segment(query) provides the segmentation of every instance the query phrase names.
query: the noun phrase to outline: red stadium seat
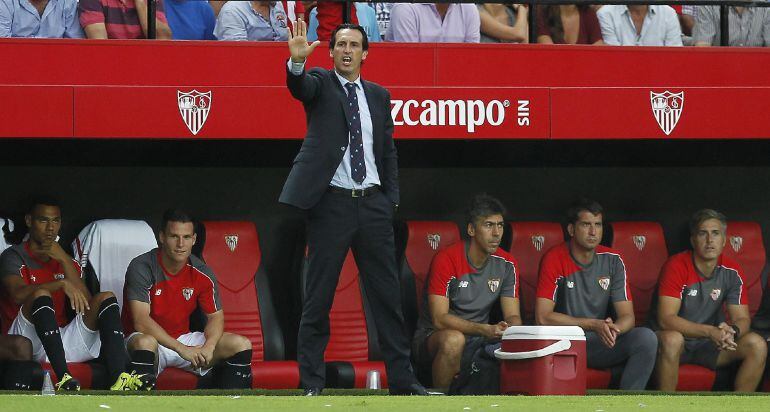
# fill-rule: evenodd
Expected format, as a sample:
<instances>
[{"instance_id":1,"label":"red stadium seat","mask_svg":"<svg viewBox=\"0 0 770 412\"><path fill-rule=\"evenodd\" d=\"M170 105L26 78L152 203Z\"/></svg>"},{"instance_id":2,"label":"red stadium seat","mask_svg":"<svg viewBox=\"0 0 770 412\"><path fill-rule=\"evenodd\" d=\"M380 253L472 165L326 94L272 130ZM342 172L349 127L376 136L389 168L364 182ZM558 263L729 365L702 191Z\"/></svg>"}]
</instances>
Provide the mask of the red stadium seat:
<instances>
[{"instance_id":1,"label":"red stadium seat","mask_svg":"<svg viewBox=\"0 0 770 412\"><path fill-rule=\"evenodd\" d=\"M351 251L349 251L343 264L329 317L330 325L330 336L324 355L326 363L326 387L337 388L366 388L366 379L368 371L373 370L379 371L382 388L387 388L387 378L384 362L373 359L378 349L378 345L367 324L367 312L366 305L359 280L359 273ZM307 258L302 272L305 276L307 269Z\"/></svg>"},{"instance_id":2,"label":"red stadium seat","mask_svg":"<svg viewBox=\"0 0 770 412\"><path fill-rule=\"evenodd\" d=\"M414 332L424 298L424 291L432 260L438 251L461 240L460 233L457 226L454 222L442 221L406 221L407 235L406 244L400 268L400 277L403 288L402 302L404 310L404 317L410 333Z\"/></svg>"},{"instance_id":3,"label":"red stadium seat","mask_svg":"<svg viewBox=\"0 0 770 412\"><path fill-rule=\"evenodd\" d=\"M564 235L560 224L549 222L512 222L510 226L512 233L510 252L519 264L519 271L522 318L525 324L534 324L534 310L540 260L547 250L560 243L564 242Z\"/></svg>"},{"instance_id":4,"label":"red stadium seat","mask_svg":"<svg viewBox=\"0 0 770 412\"><path fill-rule=\"evenodd\" d=\"M728 222L727 229L727 240L723 254L737 261L743 269L743 279L745 283L745 289L748 294L750 314L753 318L761 302L763 289L761 278L766 262L766 254L760 225L755 222Z\"/></svg>"},{"instance_id":5,"label":"red stadium seat","mask_svg":"<svg viewBox=\"0 0 770 412\"><path fill-rule=\"evenodd\" d=\"M283 337L275 315L266 272L261 265L261 253L257 231L252 222L213 222L203 222L198 241L203 244L201 257L213 271L217 279L222 307L225 314L225 330L247 337L252 343L252 387L257 388L278 389L297 388L299 384L299 373L297 363L293 361L284 361ZM158 380L158 389L192 389L202 385L194 375L180 370L170 368L162 373Z\"/></svg>"},{"instance_id":6,"label":"red stadium seat","mask_svg":"<svg viewBox=\"0 0 770 412\"><path fill-rule=\"evenodd\" d=\"M662 228L658 222L615 222L611 224L613 235L611 247L621 253L625 264L632 297L637 327L645 325L661 269L668 257L668 253Z\"/></svg>"}]
</instances>

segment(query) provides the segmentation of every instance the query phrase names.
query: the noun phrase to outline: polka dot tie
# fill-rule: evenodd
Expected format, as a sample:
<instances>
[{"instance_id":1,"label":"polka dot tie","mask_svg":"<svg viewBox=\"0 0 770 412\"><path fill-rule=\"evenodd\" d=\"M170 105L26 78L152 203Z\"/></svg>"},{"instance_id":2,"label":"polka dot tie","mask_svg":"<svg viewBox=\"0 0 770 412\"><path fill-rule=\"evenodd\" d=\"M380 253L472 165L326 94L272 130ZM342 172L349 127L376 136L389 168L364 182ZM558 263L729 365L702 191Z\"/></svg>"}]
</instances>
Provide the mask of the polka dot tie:
<instances>
[{"instance_id":1,"label":"polka dot tie","mask_svg":"<svg viewBox=\"0 0 770 412\"><path fill-rule=\"evenodd\" d=\"M347 90L350 116L349 120L350 140L349 144L351 172L354 181L359 184L364 181L366 174L366 167L364 157L364 150L362 136L362 132L359 108L356 91L357 84L349 82L345 86Z\"/></svg>"}]
</instances>

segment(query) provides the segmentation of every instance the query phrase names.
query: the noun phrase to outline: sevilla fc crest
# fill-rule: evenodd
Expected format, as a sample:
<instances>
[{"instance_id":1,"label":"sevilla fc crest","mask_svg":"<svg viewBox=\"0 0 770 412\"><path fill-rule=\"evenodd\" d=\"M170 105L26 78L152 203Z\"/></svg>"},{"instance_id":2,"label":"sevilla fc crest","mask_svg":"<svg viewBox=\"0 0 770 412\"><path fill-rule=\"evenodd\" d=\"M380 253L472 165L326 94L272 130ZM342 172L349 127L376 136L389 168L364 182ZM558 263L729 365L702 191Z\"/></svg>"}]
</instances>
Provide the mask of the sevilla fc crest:
<instances>
[{"instance_id":1,"label":"sevilla fc crest","mask_svg":"<svg viewBox=\"0 0 770 412\"><path fill-rule=\"evenodd\" d=\"M544 245L545 239L546 238L542 235L535 235L531 236L531 241L533 246L537 251L541 251Z\"/></svg>"},{"instance_id":2,"label":"sevilla fc crest","mask_svg":"<svg viewBox=\"0 0 770 412\"><path fill-rule=\"evenodd\" d=\"M721 294L721 289L713 289L710 294L710 297L713 299L711 300L717 301L719 298Z\"/></svg>"},{"instance_id":3,"label":"sevilla fc crest","mask_svg":"<svg viewBox=\"0 0 770 412\"><path fill-rule=\"evenodd\" d=\"M640 235L633 235L632 238L634 244L640 252L644 249L646 242L646 236Z\"/></svg>"},{"instance_id":4,"label":"sevilla fc crest","mask_svg":"<svg viewBox=\"0 0 770 412\"><path fill-rule=\"evenodd\" d=\"M730 244L733 249L736 253L739 252L742 247L743 239L742 237L738 236L731 236L730 239Z\"/></svg>"},{"instance_id":5,"label":"sevilla fc crest","mask_svg":"<svg viewBox=\"0 0 770 412\"><path fill-rule=\"evenodd\" d=\"M664 133L668 135L673 131L677 124L682 113L684 101L684 91L675 94L668 91L661 93L657 93L650 91L650 100L653 114L658 124Z\"/></svg>"},{"instance_id":6,"label":"sevilla fc crest","mask_svg":"<svg viewBox=\"0 0 770 412\"><path fill-rule=\"evenodd\" d=\"M609 288L610 284L610 278L608 277L600 277L598 280L599 285L602 289L606 291Z\"/></svg>"},{"instance_id":7,"label":"sevilla fc crest","mask_svg":"<svg viewBox=\"0 0 770 412\"><path fill-rule=\"evenodd\" d=\"M438 249L440 244L441 238L440 234L435 233L437 234L428 234L427 237L427 241L432 250L436 250Z\"/></svg>"},{"instance_id":8,"label":"sevilla fc crest","mask_svg":"<svg viewBox=\"0 0 770 412\"><path fill-rule=\"evenodd\" d=\"M234 235L226 235L224 236L225 242L229 250L232 252L236 249L238 241L238 235L236 234Z\"/></svg>"},{"instance_id":9,"label":"sevilla fc crest","mask_svg":"<svg viewBox=\"0 0 770 412\"><path fill-rule=\"evenodd\" d=\"M183 297L188 301L190 300L193 294L193 288L183 288L182 291Z\"/></svg>"},{"instance_id":10,"label":"sevilla fc crest","mask_svg":"<svg viewBox=\"0 0 770 412\"><path fill-rule=\"evenodd\" d=\"M181 117L192 134L195 135L201 130L207 119L210 110L212 99L211 91L203 93L194 90L190 92L183 92L178 90L178 105Z\"/></svg>"},{"instance_id":11,"label":"sevilla fc crest","mask_svg":"<svg viewBox=\"0 0 770 412\"><path fill-rule=\"evenodd\" d=\"M499 287L500 283L500 278L496 278L492 279L489 279L488 282L488 286L491 292L494 293L496 292Z\"/></svg>"}]
</instances>

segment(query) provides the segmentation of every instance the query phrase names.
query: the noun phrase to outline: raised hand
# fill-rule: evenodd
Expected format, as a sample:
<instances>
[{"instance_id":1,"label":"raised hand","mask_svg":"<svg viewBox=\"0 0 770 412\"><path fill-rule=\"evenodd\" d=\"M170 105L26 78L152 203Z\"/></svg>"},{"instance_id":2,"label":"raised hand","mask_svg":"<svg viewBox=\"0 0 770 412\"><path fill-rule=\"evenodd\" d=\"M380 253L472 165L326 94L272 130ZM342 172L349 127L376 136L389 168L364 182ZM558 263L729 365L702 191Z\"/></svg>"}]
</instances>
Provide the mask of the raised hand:
<instances>
[{"instance_id":1,"label":"raised hand","mask_svg":"<svg viewBox=\"0 0 770 412\"><path fill-rule=\"evenodd\" d=\"M307 24L303 19L299 18L297 21L293 22L292 28L288 33L288 44L291 56L291 60L296 63L304 62L306 59L321 42L317 40L309 45L307 41Z\"/></svg>"}]
</instances>

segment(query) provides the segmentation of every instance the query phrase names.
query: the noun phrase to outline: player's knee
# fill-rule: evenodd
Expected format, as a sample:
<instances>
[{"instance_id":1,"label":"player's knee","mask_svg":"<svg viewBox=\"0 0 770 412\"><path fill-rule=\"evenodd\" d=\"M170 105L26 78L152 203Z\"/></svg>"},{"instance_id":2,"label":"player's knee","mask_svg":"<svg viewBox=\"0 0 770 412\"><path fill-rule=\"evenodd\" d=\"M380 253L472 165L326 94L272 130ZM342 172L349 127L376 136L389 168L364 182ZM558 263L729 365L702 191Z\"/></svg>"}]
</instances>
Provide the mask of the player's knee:
<instances>
[{"instance_id":1,"label":"player's knee","mask_svg":"<svg viewBox=\"0 0 770 412\"><path fill-rule=\"evenodd\" d=\"M30 294L30 301L33 301L38 298L43 297L50 297L52 296L50 292L49 291L42 288L39 288L35 290Z\"/></svg>"},{"instance_id":2,"label":"player's knee","mask_svg":"<svg viewBox=\"0 0 770 412\"><path fill-rule=\"evenodd\" d=\"M110 291L104 291L106 292L101 292L94 295L91 300L91 305L97 306L103 302L104 301L110 298L114 298L116 296Z\"/></svg>"},{"instance_id":3,"label":"player's knee","mask_svg":"<svg viewBox=\"0 0 770 412\"><path fill-rule=\"evenodd\" d=\"M745 346L747 355L755 358L756 359L765 359L767 355L767 344L765 340L759 335L755 333L751 332L743 336L739 341L739 345Z\"/></svg>"},{"instance_id":4,"label":"player's knee","mask_svg":"<svg viewBox=\"0 0 770 412\"><path fill-rule=\"evenodd\" d=\"M156 352L158 347L158 342L153 336L145 334L135 334L130 340L128 345L130 351L139 350L146 350Z\"/></svg>"},{"instance_id":5,"label":"player's knee","mask_svg":"<svg viewBox=\"0 0 770 412\"><path fill-rule=\"evenodd\" d=\"M465 345L465 337L463 333L455 330L445 330L441 332L438 348L439 353L444 356L459 357L461 356Z\"/></svg>"},{"instance_id":6,"label":"player's knee","mask_svg":"<svg viewBox=\"0 0 770 412\"><path fill-rule=\"evenodd\" d=\"M231 340L231 344L233 348L236 352L239 352L252 349L252 344L250 340L244 336L233 334Z\"/></svg>"},{"instance_id":7,"label":"player's knee","mask_svg":"<svg viewBox=\"0 0 770 412\"><path fill-rule=\"evenodd\" d=\"M658 331L657 334L659 353L663 356L675 357L678 359L684 347L684 337L680 332L674 331Z\"/></svg>"},{"instance_id":8,"label":"player's knee","mask_svg":"<svg viewBox=\"0 0 770 412\"><path fill-rule=\"evenodd\" d=\"M647 352L652 353L657 353L658 345L658 338L654 332L648 328L644 327L633 328L631 332L632 334L633 342L635 346L635 351Z\"/></svg>"}]
</instances>

